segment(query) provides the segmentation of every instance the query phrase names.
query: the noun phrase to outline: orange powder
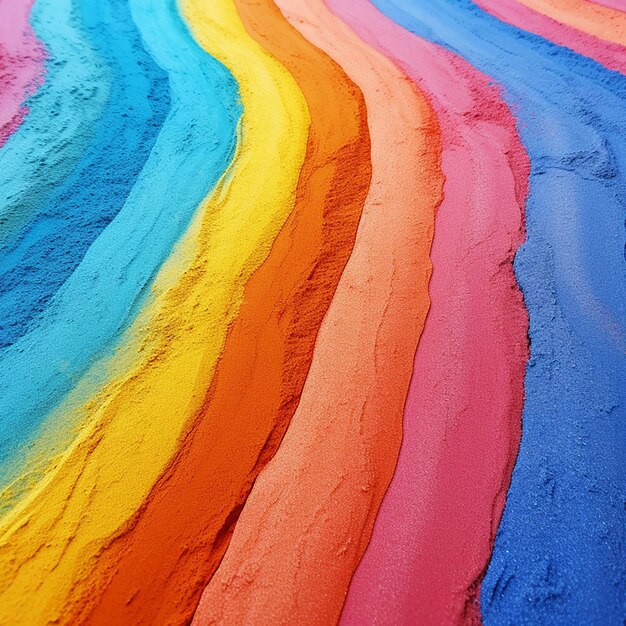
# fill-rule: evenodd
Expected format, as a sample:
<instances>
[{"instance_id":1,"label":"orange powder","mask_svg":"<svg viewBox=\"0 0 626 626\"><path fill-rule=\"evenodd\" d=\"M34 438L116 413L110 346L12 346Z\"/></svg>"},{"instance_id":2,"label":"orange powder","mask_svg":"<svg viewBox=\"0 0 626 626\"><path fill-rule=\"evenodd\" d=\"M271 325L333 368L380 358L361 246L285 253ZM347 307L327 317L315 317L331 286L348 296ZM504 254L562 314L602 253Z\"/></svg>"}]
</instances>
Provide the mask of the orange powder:
<instances>
[{"instance_id":1,"label":"orange powder","mask_svg":"<svg viewBox=\"0 0 626 626\"><path fill-rule=\"evenodd\" d=\"M411 375L414 354L429 305L428 284L431 268L429 257L436 208L441 199L443 179L439 164L441 146L437 121L425 98L391 62L365 44L318 1L278 0L287 18L311 41L336 59L365 95L372 144L373 182L364 207L355 245L317 339L313 359L298 407L277 453L260 474L240 516L224 559L204 593L193 623L197 624L329 624L337 622L352 574L369 540L378 508L392 476L401 440L403 406Z\"/></svg>"},{"instance_id":2,"label":"orange powder","mask_svg":"<svg viewBox=\"0 0 626 626\"><path fill-rule=\"evenodd\" d=\"M296 207L272 247L269 257L247 284L243 306L231 329L210 391L176 458L152 491L142 510L101 555L95 572L76 589L68 614L72 623L88 620L92 624L182 624L191 618L204 587L222 557L238 514L259 471L274 453L294 412L311 359L315 337L353 245L357 226L371 177L370 146L364 103L359 90L331 59L315 48L290 26L270 0L236 2L247 30L293 74L308 103L312 120L306 157L298 185Z\"/></svg>"},{"instance_id":3,"label":"orange powder","mask_svg":"<svg viewBox=\"0 0 626 626\"><path fill-rule=\"evenodd\" d=\"M562 23L609 42L626 45L626 13L584 0L518 0L519 3Z\"/></svg>"}]
</instances>

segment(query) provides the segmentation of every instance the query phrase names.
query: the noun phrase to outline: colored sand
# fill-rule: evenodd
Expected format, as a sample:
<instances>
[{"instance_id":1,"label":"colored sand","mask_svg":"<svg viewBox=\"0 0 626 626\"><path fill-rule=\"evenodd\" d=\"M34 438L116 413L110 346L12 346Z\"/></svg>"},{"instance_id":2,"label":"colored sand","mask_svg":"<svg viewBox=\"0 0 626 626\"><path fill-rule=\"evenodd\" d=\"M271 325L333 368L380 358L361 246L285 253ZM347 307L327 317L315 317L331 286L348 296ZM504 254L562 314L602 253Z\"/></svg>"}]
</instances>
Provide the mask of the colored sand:
<instances>
[{"instance_id":1,"label":"colored sand","mask_svg":"<svg viewBox=\"0 0 626 626\"><path fill-rule=\"evenodd\" d=\"M63 0L3 0L0 4L0 624L219 624L580 625L626 623L626 334L626 5L616 0Z\"/></svg>"},{"instance_id":2,"label":"colored sand","mask_svg":"<svg viewBox=\"0 0 626 626\"><path fill-rule=\"evenodd\" d=\"M525 312L510 264L523 236L523 206L526 196L529 163L516 135L513 118L487 79L457 58L405 32L364 1L333 0L328 4L364 39L395 60L432 100L442 128L442 166L445 177L444 199L438 211L432 250L433 273L429 288L431 299L428 321L418 347L405 409L403 443L394 477L377 518L374 535L353 580L343 614L342 623L393 623L400 615L403 623L436 624L456 623L476 615L476 584L487 566L519 442L527 327Z\"/></svg>"}]
</instances>

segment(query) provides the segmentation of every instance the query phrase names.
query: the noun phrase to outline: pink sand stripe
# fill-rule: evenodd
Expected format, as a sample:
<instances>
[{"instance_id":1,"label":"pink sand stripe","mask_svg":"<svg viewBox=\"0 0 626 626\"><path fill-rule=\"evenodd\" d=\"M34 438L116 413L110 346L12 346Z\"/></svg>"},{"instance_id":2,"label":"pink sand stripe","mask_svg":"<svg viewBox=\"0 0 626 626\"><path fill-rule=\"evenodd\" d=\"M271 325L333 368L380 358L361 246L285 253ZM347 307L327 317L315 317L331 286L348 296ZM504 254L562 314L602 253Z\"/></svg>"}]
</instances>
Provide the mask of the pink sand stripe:
<instances>
[{"instance_id":1,"label":"pink sand stripe","mask_svg":"<svg viewBox=\"0 0 626 626\"><path fill-rule=\"evenodd\" d=\"M524 237L523 214L530 164L517 135L513 117L487 78L453 55L404 31L364 0L326 0L330 8L356 30L363 39L397 61L400 66L431 98L441 122L443 141L444 199L437 216L432 253L431 306L414 361L414 372L404 413L404 436L397 469L378 516L373 537L351 584L341 623L348 625L400 623L423 624L475 623L479 618L476 595L492 549L519 443L525 366L527 358L527 317L510 262Z\"/></svg>"},{"instance_id":2,"label":"pink sand stripe","mask_svg":"<svg viewBox=\"0 0 626 626\"><path fill-rule=\"evenodd\" d=\"M626 0L589 0L594 4L621 11L626 12Z\"/></svg>"},{"instance_id":3,"label":"pink sand stripe","mask_svg":"<svg viewBox=\"0 0 626 626\"><path fill-rule=\"evenodd\" d=\"M37 88L43 81L43 61L45 54L44 47L36 38L28 20L31 8L34 0L1 0L0 5L0 148L21 123L28 112L28 107L23 104L26 98L34 93Z\"/></svg>"},{"instance_id":4,"label":"pink sand stripe","mask_svg":"<svg viewBox=\"0 0 626 626\"><path fill-rule=\"evenodd\" d=\"M561 23L513 0L474 0L476 4L499 19L526 31L534 33L559 45L570 49L582 55L595 60L610 69L626 74L626 49L620 45L605 41L594 36ZM614 6L610 8L620 8Z\"/></svg>"}]
</instances>

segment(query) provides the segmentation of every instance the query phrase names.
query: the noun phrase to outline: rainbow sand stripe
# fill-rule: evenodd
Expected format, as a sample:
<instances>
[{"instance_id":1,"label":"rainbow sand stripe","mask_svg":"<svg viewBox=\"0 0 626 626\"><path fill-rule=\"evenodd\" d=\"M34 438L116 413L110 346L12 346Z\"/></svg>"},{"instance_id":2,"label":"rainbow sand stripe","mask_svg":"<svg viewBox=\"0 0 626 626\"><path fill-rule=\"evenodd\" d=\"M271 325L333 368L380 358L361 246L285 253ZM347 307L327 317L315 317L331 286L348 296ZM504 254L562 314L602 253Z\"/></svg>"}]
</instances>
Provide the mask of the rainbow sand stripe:
<instances>
[{"instance_id":1,"label":"rainbow sand stripe","mask_svg":"<svg viewBox=\"0 0 626 626\"><path fill-rule=\"evenodd\" d=\"M610 0L5 0L0 3L0 625L350 625L622 625L626 617L626 3Z\"/></svg>"}]
</instances>

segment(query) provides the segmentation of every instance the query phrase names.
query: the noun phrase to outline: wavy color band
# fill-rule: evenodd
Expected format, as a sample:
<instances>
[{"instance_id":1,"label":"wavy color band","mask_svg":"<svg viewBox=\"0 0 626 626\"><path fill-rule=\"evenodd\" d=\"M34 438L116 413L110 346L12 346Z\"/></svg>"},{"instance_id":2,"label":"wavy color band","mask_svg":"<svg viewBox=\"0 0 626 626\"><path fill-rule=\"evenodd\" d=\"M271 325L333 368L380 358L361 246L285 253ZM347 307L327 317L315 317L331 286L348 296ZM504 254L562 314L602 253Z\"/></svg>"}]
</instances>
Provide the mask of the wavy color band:
<instances>
[{"instance_id":1,"label":"wavy color band","mask_svg":"<svg viewBox=\"0 0 626 626\"><path fill-rule=\"evenodd\" d=\"M0 5L0 625L137 625L419 625L429 626L622 624L626 619L626 332L626 6L614 0L1 0Z\"/></svg>"}]
</instances>

